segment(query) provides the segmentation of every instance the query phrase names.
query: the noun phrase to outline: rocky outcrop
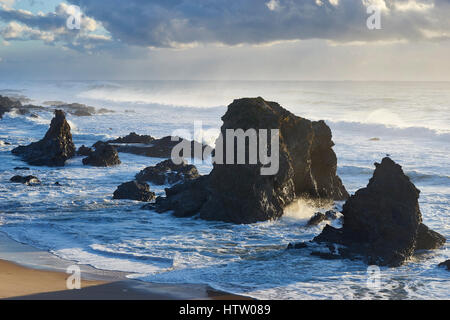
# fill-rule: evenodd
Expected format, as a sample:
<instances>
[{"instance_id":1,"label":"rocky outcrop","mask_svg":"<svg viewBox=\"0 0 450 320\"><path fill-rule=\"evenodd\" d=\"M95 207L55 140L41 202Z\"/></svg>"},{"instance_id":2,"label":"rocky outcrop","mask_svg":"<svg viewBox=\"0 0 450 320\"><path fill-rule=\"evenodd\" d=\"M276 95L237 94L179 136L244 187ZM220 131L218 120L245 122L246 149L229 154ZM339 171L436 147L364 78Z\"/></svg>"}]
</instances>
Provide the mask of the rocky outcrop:
<instances>
[{"instance_id":1,"label":"rocky outcrop","mask_svg":"<svg viewBox=\"0 0 450 320\"><path fill-rule=\"evenodd\" d=\"M322 212L318 212L313 215L309 220L307 223L308 228L309 227L318 225L322 222L325 221L329 221L337 219L336 211L335 213L332 209L324 213Z\"/></svg>"},{"instance_id":2,"label":"rocky outcrop","mask_svg":"<svg viewBox=\"0 0 450 320\"><path fill-rule=\"evenodd\" d=\"M28 104L22 105L21 101L27 101L29 100L17 98L2 96L0 94L0 118L1 120L4 114L13 111L20 115L29 115L32 117L36 117L38 115L31 113L37 111L44 111L45 109L44 107Z\"/></svg>"},{"instance_id":3,"label":"rocky outcrop","mask_svg":"<svg viewBox=\"0 0 450 320\"><path fill-rule=\"evenodd\" d=\"M181 138L176 137L172 138L172 136L167 136L160 139L155 139L150 143L146 145L120 144L115 145L118 152L135 154L149 157L166 158L171 158L173 148L180 144ZM191 149L191 154L180 154L184 158L193 158L196 156L194 152L197 148L200 150L204 150L209 146L207 146L195 141L190 141Z\"/></svg>"},{"instance_id":4,"label":"rocky outcrop","mask_svg":"<svg viewBox=\"0 0 450 320\"><path fill-rule=\"evenodd\" d=\"M87 147L83 145L77 150L77 155L80 156L88 156L93 152L92 148Z\"/></svg>"},{"instance_id":5,"label":"rocky outcrop","mask_svg":"<svg viewBox=\"0 0 450 320\"><path fill-rule=\"evenodd\" d=\"M64 166L65 162L75 155L75 145L73 144L70 126L66 120L64 112L60 110L55 110L55 116L51 122L50 127L43 139L26 146L20 146L12 150L12 153L18 155L26 162L31 165L42 166Z\"/></svg>"},{"instance_id":6,"label":"rocky outcrop","mask_svg":"<svg viewBox=\"0 0 450 320\"><path fill-rule=\"evenodd\" d=\"M15 100L13 100L7 97L3 96L0 95L0 118L1 120L4 114L9 112L16 108L20 108L22 106L20 102Z\"/></svg>"},{"instance_id":7,"label":"rocky outcrop","mask_svg":"<svg viewBox=\"0 0 450 320\"><path fill-rule=\"evenodd\" d=\"M332 148L331 131L323 121L314 122L295 116L275 102L268 102L261 98L247 98L234 101L228 108L226 114L222 117L223 123L221 130L225 147L226 145L226 129L241 129L245 131L249 129L280 129L279 144L278 171L272 175L261 175L261 169L264 165L260 158L256 164L223 164L215 163L212 172L204 180L205 186L193 190L196 201L204 200L204 203L196 203L193 207L197 207L201 218L208 220L218 220L235 223L251 223L278 218L282 216L284 208L296 198L301 196L318 199L337 200L347 199L348 194L336 173L336 156ZM172 210L170 203L176 206L180 199L190 199L189 187L176 186L181 190L174 195L167 193L167 199L156 203L159 211ZM246 159L248 159L249 146L246 142ZM203 188L205 194L199 195ZM187 184L192 185L192 181Z\"/></svg>"},{"instance_id":8,"label":"rocky outcrop","mask_svg":"<svg viewBox=\"0 0 450 320\"><path fill-rule=\"evenodd\" d=\"M157 197L155 204L144 205L143 209L155 210L156 212L161 213L168 211L173 211L173 215L177 217L189 217L198 214L207 199L207 186L208 180L207 176L202 176L196 179L188 181L182 184L178 184L170 188L166 189L166 193L167 197Z\"/></svg>"},{"instance_id":9,"label":"rocky outcrop","mask_svg":"<svg viewBox=\"0 0 450 320\"><path fill-rule=\"evenodd\" d=\"M139 135L134 132L131 132L130 134L124 137L120 137L116 139L107 141L107 143L131 144L135 143L144 144L149 144L156 140L154 137L147 135Z\"/></svg>"},{"instance_id":10,"label":"rocky outcrop","mask_svg":"<svg viewBox=\"0 0 450 320\"><path fill-rule=\"evenodd\" d=\"M20 183L28 185L33 185L40 184L40 180L36 177L31 175L27 176L23 176L17 175L10 179L11 182L16 183Z\"/></svg>"},{"instance_id":11,"label":"rocky outcrop","mask_svg":"<svg viewBox=\"0 0 450 320\"><path fill-rule=\"evenodd\" d=\"M77 103L67 103L60 101L47 101L43 104L59 109L64 110L65 112L74 116L82 117L85 116L91 116L95 114L113 113L114 111L103 108L98 110L94 107L83 104Z\"/></svg>"},{"instance_id":12,"label":"rocky outcrop","mask_svg":"<svg viewBox=\"0 0 450 320\"><path fill-rule=\"evenodd\" d=\"M409 259L416 249L437 248L445 242L445 238L423 225L418 200L420 192L403 172L401 167L389 158L384 158L380 164L375 164L376 169L366 188L358 190L343 206L343 229L337 229L327 225L322 233L313 240L317 242L337 243L347 246L351 252L364 256L368 263L380 265L397 266Z\"/></svg>"},{"instance_id":13,"label":"rocky outcrop","mask_svg":"<svg viewBox=\"0 0 450 320\"><path fill-rule=\"evenodd\" d=\"M148 167L139 172L136 176L136 180L141 181L147 181L157 185L172 184L194 179L198 178L199 176L197 169L194 165L190 165L183 161L182 163L178 165L173 163L172 159L168 159L159 163L155 166Z\"/></svg>"},{"instance_id":14,"label":"rocky outcrop","mask_svg":"<svg viewBox=\"0 0 450 320\"><path fill-rule=\"evenodd\" d=\"M135 181L132 181L121 184L114 193L113 198L116 199L126 199L147 202L152 201L155 197L155 193L151 192L148 184Z\"/></svg>"},{"instance_id":15,"label":"rocky outcrop","mask_svg":"<svg viewBox=\"0 0 450 320\"><path fill-rule=\"evenodd\" d=\"M436 249L444 245L446 241L446 238L438 233L430 229L425 225L422 222L419 226L417 236L415 250L429 250Z\"/></svg>"},{"instance_id":16,"label":"rocky outcrop","mask_svg":"<svg viewBox=\"0 0 450 320\"><path fill-rule=\"evenodd\" d=\"M438 265L440 267L446 268L449 272L450 270L450 260L447 260L443 262Z\"/></svg>"},{"instance_id":17,"label":"rocky outcrop","mask_svg":"<svg viewBox=\"0 0 450 320\"><path fill-rule=\"evenodd\" d=\"M115 147L106 143L98 142L94 145L95 151L91 152L88 157L83 159L82 162L85 165L89 165L99 167L107 167L121 164L117 151Z\"/></svg>"}]
</instances>

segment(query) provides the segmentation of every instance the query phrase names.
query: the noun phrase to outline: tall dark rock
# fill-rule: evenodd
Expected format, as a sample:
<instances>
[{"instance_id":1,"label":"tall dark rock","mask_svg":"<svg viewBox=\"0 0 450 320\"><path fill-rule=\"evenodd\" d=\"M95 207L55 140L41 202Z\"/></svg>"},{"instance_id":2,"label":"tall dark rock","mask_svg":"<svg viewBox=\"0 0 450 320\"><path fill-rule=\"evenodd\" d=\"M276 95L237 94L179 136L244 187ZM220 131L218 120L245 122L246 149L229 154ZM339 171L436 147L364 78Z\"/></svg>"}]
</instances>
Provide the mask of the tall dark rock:
<instances>
[{"instance_id":1,"label":"tall dark rock","mask_svg":"<svg viewBox=\"0 0 450 320\"><path fill-rule=\"evenodd\" d=\"M297 197L304 196L318 199L337 200L347 199L348 194L336 173L336 157L332 148L331 131L323 121L315 122L296 116L274 102L268 102L261 98L247 98L234 101L228 108L226 114L222 117L223 123L221 130L225 147L227 143L226 134L226 129L241 129L245 131L249 129L264 129L268 130L279 129L279 161L278 171L271 175L261 175L263 164L259 158L257 164L223 164L215 163L212 171L208 177L204 179L205 196L198 196L199 189L195 189L196 199L205 201L197 205L200 209L200 217L209 220L218 220L236 223L251 223L278 218L282 216L284 208ZM176 197L177 204L181 198L189 198L190 188L178 187ZM171 197L168 193L164 203L164 208L170 210ZM248 160L249 144L246 140L246 159ZM226 150L224 146L224 160L226 157ZM262 145L258 139L258 147Z\"/></svg>"},{"instance_id":2,"label":"tall dark rock","mask_svg":"<svg viewBox=\"0 0 450 320\"><path fill-rule=\"evenodd\" d=\"M65 162L75 155L75 146L72 140L71 130L70 126L66 120L64 112L60 110L55 110L55 115L51 122L50 127L43 139L37 142L32 143L27 146L20 146L12 150L13 153L21 157L26 162L31 165L42 166L64 166Z\"/></svg>"},{"instance_id":3,"label":"tall dark rock","mask_svg":"<svg viewBox=\"0 0 450 320\"><path fill-rule=\"evenodd\" d=\"M436 248L445 243L445 238L422 224L422 217L418 201L420 192L404 173L401 167L389 158L384 158L380 164L376 163L376 168L372 177L366 187L359 190L344 204L342 213L344 217L343 228L339 230L331 227L326 228L314 241L321 242L333 242L346 245L353 251L367 257L369 263L392 266L398 266L411 257L415 250Z\"/></svg>"}]
</instances>

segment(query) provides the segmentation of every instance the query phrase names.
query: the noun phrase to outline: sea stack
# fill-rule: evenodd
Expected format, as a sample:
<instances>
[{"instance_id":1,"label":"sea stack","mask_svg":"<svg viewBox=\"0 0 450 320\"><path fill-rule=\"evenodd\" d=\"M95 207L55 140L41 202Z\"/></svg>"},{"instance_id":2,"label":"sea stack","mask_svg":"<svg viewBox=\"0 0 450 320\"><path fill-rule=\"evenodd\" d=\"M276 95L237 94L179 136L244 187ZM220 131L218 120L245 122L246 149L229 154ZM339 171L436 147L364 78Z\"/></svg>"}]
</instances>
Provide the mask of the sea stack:
<instances>
[{"instance_id":1,"label":"sea stack","mask_svg":"<svg viewBox=\"0 0 450 320\"><path fill-rule=\"evenodd\" d=\"M239 99L230 104L226 113L222 118L223 122L221 129L224 146L228 143L226 139L226 129L246 131L250 129L279 130L279 145L278 170L272 175L261 175L261 168L266 166L259 160L256 164L223 164L215 163L212 172L207 176L202 178L202 185L191 182L166 190L167 197L157 199L156 207L160 212L175 209L179 217L199 213L201 218L208 220L216 220L240 224L257 222L280 218L283 214L284 208L298 197L306 197L327 200L344 200L348 198L348 194L336 173L337 161L333 148L331 129L322 121L314 122L294 115L274 102L269 102L259 97ZM190 205L188 212L184 212L180 204L180 199L196 199L198 203ZM246 159L249 159L249 147L246 141ZM224 148L224 158L226 158L226 148ZM191 208L199 208L195 213Z\"/></svg>"},{"instance_id":2,"label":"sea stack","mask_svg":"<svg viewBox=\"0 0 450 320\"><path fill-rule=\"evenodd\" d=\"M59 110L55 110L55 115L51 122L50 127L43 139L37 142L32 143L27 146L20 146L12 150L12 153L18 155L26 162L31 165L40 166L48 166L52 167L59 166L64 166L66 161L75 155L75 146L72 140L71 129L69 124L66 119L64 111Z\"/></svg>"},{"instance_id":3,"label":"sea stack","mask_svg":"<svg viewBox=\"0 0 450 320\"><path fill-rule=\"evenodd\" d=\"M315 242L333 242L347 246L351 252L365 256L369 264L393 266L399 266L411 257L416 250L423 249L433 249L442 246L446 240L443 236L427 228L422 222L422 216L418 201L420 192L403 172L402 167L386 156L380 164L376 163L374 173L367 186L359 190L344 204L342 213L344 217L342 229L336 229L328 225L319 236L315 238Z\"/></svg>"}]
</instances>

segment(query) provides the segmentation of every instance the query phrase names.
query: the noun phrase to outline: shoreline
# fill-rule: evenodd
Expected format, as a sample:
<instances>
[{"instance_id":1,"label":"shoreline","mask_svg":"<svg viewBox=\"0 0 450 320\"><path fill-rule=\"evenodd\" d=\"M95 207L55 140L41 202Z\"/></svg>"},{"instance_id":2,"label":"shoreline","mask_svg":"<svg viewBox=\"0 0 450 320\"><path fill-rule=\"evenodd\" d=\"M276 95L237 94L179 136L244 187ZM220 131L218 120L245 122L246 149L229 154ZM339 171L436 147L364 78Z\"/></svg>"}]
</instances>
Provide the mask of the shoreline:
<instances>
[{"instance_id":1,"label":"shoreline","mask_svg":"<svg viewBox=\"0 0 450 320\"><path fill-rule=\"evenodd\" d=\"M251 298L218 291L207 285L199 284L174 284L152 283L125 278L128 273L97 269L91 266L77 264L72 261L62 259L50 253L16 241L4 233L0 232L0 287L0 299L25 300L247 300ZM65 272L67 267L75 264L81 268L81 290L67 290L66 281L70 275Z\"/></svg>"}]
</instances>

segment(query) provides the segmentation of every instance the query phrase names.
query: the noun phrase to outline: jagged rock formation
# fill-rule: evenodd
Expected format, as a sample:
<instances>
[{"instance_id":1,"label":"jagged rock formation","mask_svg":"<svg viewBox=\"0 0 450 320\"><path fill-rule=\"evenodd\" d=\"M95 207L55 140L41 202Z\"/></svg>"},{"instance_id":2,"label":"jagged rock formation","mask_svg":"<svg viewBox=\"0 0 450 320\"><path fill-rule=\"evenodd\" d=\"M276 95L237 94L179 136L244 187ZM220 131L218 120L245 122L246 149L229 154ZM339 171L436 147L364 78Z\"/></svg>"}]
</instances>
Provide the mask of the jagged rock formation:
<instances>
[{"instance_id":1,"label":"jagged rock formation","mask_svg":"<svg viewBox=\"0 0 450 320\"><path fill-rule=\"evenodd\" d=\"M154 200L155 196L155 193L151 192L148 184L135 181L132 181L121 184L118 187L114 193L113 198L116 199L126 199L147 202Z\"/></svg>"},{"instance_id":2,"label":"jagged rock formation","mask_svg":"<svg viewBox=\"0 0 450 320\"><path fill-rule=\"evenodd\" d=\"M106 143L101 142L97 142L94 146L96 150L92 152L85 158L82 161L84 165L89 165L99 167L107 167L121 164L117 151L115 147Z\"/></svg>"},{"instance_id":3,"label":"jagged rock formation","mask_svg":"<svg viewBox=\"0 0 450 320\"><path fill-rule=\"evenodd\" d=\"M351 252L364 256L369 264L396 266L400 265L411 257L415 250L437 248L445 242L445 238L423 225L418 200L420 192L403 172L402 167L387 157L382 160L381 164L375 163L376 169L366 188L360 189L344 203L343 210L344 220L342 229L337 229L327 225L322 233L313 240L317 242L337 243L347 246Z\"/></svg>"},{"instance_id":4,"label":"jagged rock formation","mask_svg":"<svg viewBox=\"0 0 450 320\"><path fill-rule=\"evenodd\" d=\"M245 131L249 129L280 129L279 144L278 171L272 175L261 175L262 161L258 160L257 164L223 164L215 163L211 174L202 180L202 186L190 181L184 186L177 186L168 190L166 199L155 202L159 211L171 210L178 207L180 199L195 198L198 203L189 207L198 209L201 218L209 220L218 220L236 223L250 223L280 218L283 213L283 209L297 197L303 196L320 199L341 200L348 198L348 194L336 173L336 156L332 148L331 131L323 121L314 122L296 116L274 102L268 102L261 98L247 98L233 101L222 119L224 123L221 130L225 147L226 143L226 129L241 129ZM247 160L249 157L248 140L245 147ZM195 214L195 210L184 210L183 217L186 213ZM224 146L225 159L226 153Z\"/></svg>"},{"instance_id":5,"label":"jagged rock formation","mask_svg":"<svg viewBox=\"0 0 450 320\"><path fill-rule=\"evenodd\" d=\"M43 139L37 142L32 143L27 146L20 146L12 150L12 153L19 156L26 162L31 165L42 166L64 166L65 162L75 155L75 145L73 144L70 126L66 120L64 112L60 110L55 110L55 116L52 120L49 129Z\"/></svg>"},{"instance_id":6,"label":"jagged rock formation","mask_svg":"<svg viewBox=\"0 0 450 320\"><path fill-rule=\"evenodd\" d=\"M174 164L172 160L168 159L159 163L155 166L148 167L139 172L136 176L136 180L141 181L147 181L153 183L157 185L172 184L178 183L184 181L195 179L200 176L197 169L194 165L189 165L184 161L180 164Z\"/></svg>"}]
</instances>

